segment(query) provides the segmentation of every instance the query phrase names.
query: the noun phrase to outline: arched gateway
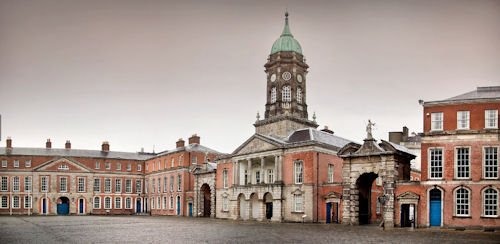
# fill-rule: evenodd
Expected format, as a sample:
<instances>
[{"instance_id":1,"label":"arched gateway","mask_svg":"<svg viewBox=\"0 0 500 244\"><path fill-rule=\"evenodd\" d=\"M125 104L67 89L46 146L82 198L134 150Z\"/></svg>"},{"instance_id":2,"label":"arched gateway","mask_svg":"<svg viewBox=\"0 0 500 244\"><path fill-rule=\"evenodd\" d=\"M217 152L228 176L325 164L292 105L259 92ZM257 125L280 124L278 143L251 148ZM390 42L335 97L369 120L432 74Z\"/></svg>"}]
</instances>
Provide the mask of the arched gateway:
<instances>
[{"instance_id":1,"label":"arched gateway","mask_svg":"<svg viewBox=\"0 0 500 244\"><path fill-rule=\"evenodd\" d=\"M343 168L344 185L343 190L343 216L342 223L351 225L368 224L383 221L386 228L390 228L394 227L395 192L394 191L397 180L410 180L410 162L415 156L407 151L404 147L383 140L379 145L371 134L371 122L367 128L368 135L363 144L350 143L343 147L339 152L339 156L344 159Z\"/></svg>"}]
</instances>

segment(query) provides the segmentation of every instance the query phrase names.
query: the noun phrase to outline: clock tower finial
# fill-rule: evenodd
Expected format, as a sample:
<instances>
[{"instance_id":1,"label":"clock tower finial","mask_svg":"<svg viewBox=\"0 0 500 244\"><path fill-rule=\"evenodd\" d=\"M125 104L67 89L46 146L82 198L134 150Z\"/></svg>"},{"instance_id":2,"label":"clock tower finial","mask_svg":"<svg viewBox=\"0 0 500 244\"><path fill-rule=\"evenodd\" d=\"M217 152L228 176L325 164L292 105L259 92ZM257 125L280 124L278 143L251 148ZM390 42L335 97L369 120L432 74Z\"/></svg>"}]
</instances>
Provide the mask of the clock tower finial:
<instances>
[{"instance_id":1,"label":"clock tower finial","mask_svg":"<svg viewBox=\"0 0 500 244\"><path fill-rule=\"evenodd\" d=\"M268 61L264 66L267 77L267 81L266 108L263 120L258 120L255 124L257 133L272 134L285 137L294 130L311 127L316 128L318 127L317 123L308 119L306 92L307 75L309 66L305 63L305 59L300 45L290 32L288 16L288 10L285 13L285 25L282 33L278 39L274 42Z\"/></svg>"}]
</instances>

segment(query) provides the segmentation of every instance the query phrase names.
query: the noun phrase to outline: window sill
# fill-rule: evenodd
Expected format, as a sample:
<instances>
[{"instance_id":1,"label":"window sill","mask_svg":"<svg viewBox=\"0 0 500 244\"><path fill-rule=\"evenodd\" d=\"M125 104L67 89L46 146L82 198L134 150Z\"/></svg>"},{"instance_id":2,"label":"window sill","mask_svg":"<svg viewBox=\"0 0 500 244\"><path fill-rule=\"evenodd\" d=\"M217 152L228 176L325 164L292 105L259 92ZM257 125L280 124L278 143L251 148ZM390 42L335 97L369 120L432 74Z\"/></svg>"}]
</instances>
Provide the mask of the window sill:
<instances>
[{"instance_id":1,"label":"window sill","mask_svg":"<svg viewBox=\"0 0 500 244\"><path fill-rule=\"evenodd\" d=\"M469 216L460 216L454 215L453 218L469 219L472 219L472 216L468 215Z\"/></svg>"},{"instance_id":2,"label":"window sill","mask_svg":"<svg viewBox=\"0 0 500 244\"><path fill-rule=\"evenodd\" d=\"M487 219L499 219L500 217L498 216L487 216L481 215L480 218Z\"/></svg>"},{"instance_id":3,"label":"window sill","mask_svg":"<svg viewBox=\"0 0 500 244\"><path fill-rule=\"evenodd\" d=\"M290 213L295 214L304 214L304 211L293 211Z\"/></svg>"}]
</instances>

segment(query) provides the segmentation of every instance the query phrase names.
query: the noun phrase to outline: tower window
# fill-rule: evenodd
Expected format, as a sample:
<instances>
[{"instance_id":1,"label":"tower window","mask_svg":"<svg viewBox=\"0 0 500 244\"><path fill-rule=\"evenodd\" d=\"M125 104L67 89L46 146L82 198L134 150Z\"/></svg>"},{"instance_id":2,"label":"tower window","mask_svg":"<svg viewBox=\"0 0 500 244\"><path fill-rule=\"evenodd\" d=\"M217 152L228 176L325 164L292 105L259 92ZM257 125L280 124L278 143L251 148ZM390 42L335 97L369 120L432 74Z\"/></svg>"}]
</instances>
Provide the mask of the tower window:
<instances>
[{"instance_id":1,"label":"tower window","mask_svg":"<svg viewBox=\"0 0 500 244\"><path fill-rule=\"evenodd\" d=\"M291 90L290 86L285 86L284 88L283 86L282 93L282 98L283 102L291 102Z\"/></svg>"},{"instance_id":2,"label":"tower window","mask_svg":"<svg viewBox=\"0 0 500 244\"><path fill-rule=\"evenodd\" d=\"M297 95L296 93L297 99L297 101L300 105L302 102L302 92L301 88L297 88Z\"/></svg>"},{"instance_id":3,"label":"tower window","mask_svg":"<svg viewBox=\"0 0 500 244\"><path fill-rule=\"evenodd\" d=\"M276 87L273 87L271 90L271 103L275 103L276 101Z\"/></svg>"}]
</instances>

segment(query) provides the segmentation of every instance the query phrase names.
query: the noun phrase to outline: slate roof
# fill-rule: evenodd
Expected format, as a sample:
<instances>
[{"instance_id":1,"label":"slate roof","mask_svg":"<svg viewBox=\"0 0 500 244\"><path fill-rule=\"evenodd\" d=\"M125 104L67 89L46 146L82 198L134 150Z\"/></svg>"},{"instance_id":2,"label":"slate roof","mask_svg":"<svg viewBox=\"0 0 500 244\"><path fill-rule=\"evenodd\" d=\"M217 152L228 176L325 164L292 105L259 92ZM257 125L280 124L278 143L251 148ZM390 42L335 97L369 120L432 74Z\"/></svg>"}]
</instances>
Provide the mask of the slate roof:
<instances>
[{"instance_id":1,"label":"slate roof","mask_svg":"<svg viewBox=\"0 0 500 244\"><path fill-rule=\"evenodd\" d=\"M477 89L473 91L469 92L453 97L447 99L445 100L451 101L455 100L476 99L477 99L500 98L500 86L493 86L489 87L477 87Z\"/></svg>"},{"instance_id":2,"label":"slate roof","mask_svg":"<svg viewBox=\"0 0 500 244\"><path fill-rule=\"evenodd\" d=\"M286 138L286 142L291 143L296 143L301 142L312 141L321 143L340 148L353 141L340 137L336 136L333 134L318 130L311 128L306 128L304 129L300 129L295 131Z\"/></svg>"},{"instance_id":3,"label":"slate roof","mask_svg":"<svg viewBox=\"0 0 500 244\"><path fill-rule=\"evenodd\" d=\"M497 99L500 99L500 86L492 86L488 87L477 87L477 89L463 94L439 101L428 101L424 103L424 105L428 104L432 104L447 103L460 101L475 100Z\"/></svg>"},{"instance_id":4,"label":"slate roof","mask_svg":"<svg viewBox=\"0 0 500 244\"><path fill-rule=\"evenodd\" d=\"M177 148L171 150L167 150L157 153L159 154L154 155L154 157L162 156L177 152L184 150L189 151L196 152L200 152L207 153L205 152L217 154L222 154L222 153L204 146L197 144L190 144L188 145L183 147Z\"/></svg>"},{"instance_id":5,"label":"slate roof","mask_svg":"<svg viewBox=\"0 0 500 244\"><path fill-rule=\"evenodd\" d=\"M43 148L35 148L15 147L11 149L10 148L8 153L6 147L0 147L0 155L18 155L41 156L50 156L73 157L89 157L100 158L117 159L140 160L146 160L153 157L153 154L141 153L123 152L113 151L105 152L98 150L72 149L67 149L53 148L49 149Z\"/></svg>"},{"instance_id":6,"label":"slate roof","mask_svg":"<svg viewBox=\"0 0 500 244\"><path fill-rule=\"evenodd\" d=\"M389 141L385 141L388 143L394 147L394 148L398 150L406 153L409 154L416 156L418 155L416 155L406 147L398 144L393 143Z\"/></svg>"}]
</instances>

